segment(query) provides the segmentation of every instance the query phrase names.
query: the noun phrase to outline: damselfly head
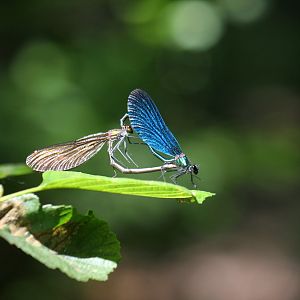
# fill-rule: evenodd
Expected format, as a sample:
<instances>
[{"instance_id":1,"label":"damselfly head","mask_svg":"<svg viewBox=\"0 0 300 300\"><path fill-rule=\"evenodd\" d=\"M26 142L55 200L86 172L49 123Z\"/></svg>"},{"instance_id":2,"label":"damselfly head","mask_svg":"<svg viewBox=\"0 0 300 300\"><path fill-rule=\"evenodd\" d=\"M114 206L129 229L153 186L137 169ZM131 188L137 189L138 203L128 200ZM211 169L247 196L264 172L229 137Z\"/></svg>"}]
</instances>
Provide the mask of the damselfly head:
<instances>
[{"instance_id":1,"label":"damselfly head","mask_svg":"<svg viewBox=\"0 0 300 300\"><path fill-rule=\"evenodd\" d=\"M124 125L122 126L124 130L125 129L127 133L133 133L133 128L129 125Z\"/></svg>"},{"instance_id":2,"label":"damselfly head","mask_svg":"<svg viewBox=\"0 0 300 300\"><path fill-rule=\"evenodd\" d=\"M197 175L199 171L199 166L197 165L190 165L188 168L188 172L190 173L191 177L191 181L193 185L194 188L197 189L197 185L194 181L194 178L193 177L197 178L199 181L200 179Z\"/></svg>"},{"instance_id":3,"label":"damselfly head","mask_svg":"<svg viewBox=\"0 0 300 300\"><path fill-rule=\"evenodd\" d=\"M197 165L190 165L188 169L188 172L192 174L197 175L199 171L199 166Z\"/></svg>"}]
</instances>

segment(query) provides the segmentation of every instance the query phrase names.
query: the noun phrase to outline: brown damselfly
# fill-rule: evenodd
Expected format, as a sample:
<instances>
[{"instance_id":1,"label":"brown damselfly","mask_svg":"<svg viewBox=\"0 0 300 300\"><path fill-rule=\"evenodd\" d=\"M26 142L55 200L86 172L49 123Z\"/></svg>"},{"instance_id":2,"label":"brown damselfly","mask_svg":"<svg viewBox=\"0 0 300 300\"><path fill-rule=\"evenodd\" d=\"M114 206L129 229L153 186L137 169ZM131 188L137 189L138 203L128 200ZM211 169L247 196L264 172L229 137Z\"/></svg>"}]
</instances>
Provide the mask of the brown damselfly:
<instances>
[{"instance_id":1,"label":"brown damselfly","mask_svg":"<svg viewBox=\"0 0 300 300\"><path fill-rule=\"evenodd\" d=\"M123 157L128 161L134 162L127 151L127 143L130 142L129 137L133 132L131 126L124 125L119 129L114 129L104 132L93 134L68 142L54 145L37 150L36 150L26 158L26 164L34 170L42 172L50 170L67 170L72 169L82 164L91 158L101 150L103 146L107 143L110 162L110 165L121 172L127 174L137 174L155 172L161 171L162 172L176 170L176 165L169 163L157 167L141 168L127 168L123 166L115 156L116 151L120 152ZM119 148L123 145L123 149Z\"/></svg>"}]
</instances>

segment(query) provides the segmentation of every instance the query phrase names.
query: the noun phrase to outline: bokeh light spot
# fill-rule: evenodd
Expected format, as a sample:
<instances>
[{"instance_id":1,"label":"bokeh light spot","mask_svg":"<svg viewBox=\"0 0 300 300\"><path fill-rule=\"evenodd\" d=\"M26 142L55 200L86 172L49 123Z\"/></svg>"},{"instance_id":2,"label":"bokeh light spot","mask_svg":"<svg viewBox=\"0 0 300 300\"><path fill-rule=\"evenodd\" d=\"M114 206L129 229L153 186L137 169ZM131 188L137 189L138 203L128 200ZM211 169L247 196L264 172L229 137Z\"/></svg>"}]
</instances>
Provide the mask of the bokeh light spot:
<instances>
[{"instance_id":1,"label":"bokeh light spot","mask_svg":"<svg viewBox=\"0 0 300 300\"><path fill-rule=\"evenodd\" d=\"M70 82L68 81L69 73L67 59L62 50L53 43L45 41L33 42L24 47L17 56L11 68L11 74L14 82L23 92L41 99L53 99L63 94L70 86Z\"/></svg>"},{"instance_id":2,"label":"bokeh light spot","mask_svg":"<svg viewBox=\"0 0 300 300\"><path fill-rule=\"evenodd\" d=\"M167 8L167 13L169 33L174 43L181 48L188 50L207 50L216 44L221 38L223 30L223 22L222 17L217 8L213 4L202 1L182 1L170 4Z\"/></svg>"},{"instance_id":3,"label":"bokeh light spot","mask_svg":"<svg viewBox=\"0 0 300 300\"><path fill-rule=\"evenodd\" d=\"M125 21L129 23L136 24L141 24L146 23L154 19L159 12L163 5L164 4L162 0L147 0L139 1L139 0L134 3L129 4L126 8L121 9L118 0L114 8L117 12L120 17Z\"/></svg>"},{"instance_id":4,"label":"bokeh light spot","mask_svg":"<svg viewBox=\"0 0 300 300\"><path fill-rule=\"evenodd\" d=\"M222 0L220 4L221 4L225 12L229 17L231 19L234 21L242 23L246 23L255 21L261 17L265 12L269 6L268 4L269 4L268 0Z\"/></svg>"}]
</instances>

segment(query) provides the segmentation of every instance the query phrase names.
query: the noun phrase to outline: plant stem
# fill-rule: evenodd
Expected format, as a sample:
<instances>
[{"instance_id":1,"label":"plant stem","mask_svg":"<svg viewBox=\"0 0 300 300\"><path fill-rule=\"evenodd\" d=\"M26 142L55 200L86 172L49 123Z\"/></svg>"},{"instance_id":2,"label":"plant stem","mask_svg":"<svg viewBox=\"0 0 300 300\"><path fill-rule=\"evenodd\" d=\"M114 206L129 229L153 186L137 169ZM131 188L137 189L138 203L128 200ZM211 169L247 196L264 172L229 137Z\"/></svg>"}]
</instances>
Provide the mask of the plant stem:
<instances>
[{"instance_id":1,"label":"plant stem","mask_svg":"<svg viewBox=\"0 0 300 300\"><path fill-rule=\"evenodd\" d=\"M42 190L41 186L35 186L37 187L30 188L17 192L1 197L0 198L0 202L2 202L10 199L14 197L20 196L25 194L37 192Z\"/></svg>"}]
</instances>

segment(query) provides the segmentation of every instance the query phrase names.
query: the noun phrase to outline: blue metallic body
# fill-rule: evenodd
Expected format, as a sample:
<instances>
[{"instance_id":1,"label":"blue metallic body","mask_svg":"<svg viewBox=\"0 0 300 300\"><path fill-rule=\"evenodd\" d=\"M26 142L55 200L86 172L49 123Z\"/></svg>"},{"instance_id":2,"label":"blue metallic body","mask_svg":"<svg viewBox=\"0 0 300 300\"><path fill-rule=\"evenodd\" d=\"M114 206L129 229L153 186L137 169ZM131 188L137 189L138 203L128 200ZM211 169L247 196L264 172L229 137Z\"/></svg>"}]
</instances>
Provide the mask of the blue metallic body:
<instances>
[{"instance_id":1,"label":"blue metallic body","mask_svg":"<svg viewBox=\"0 0 300 300\"><path fill-rule=\"evenodd\" d=\"M165 123L156 106L148 94L144 91L140 89L136 89L131 92L128 98L128 113L121 120L121 124L128 115L131 126L139 136L149 147L153 154L166 163L172 162L178 166L178 172L170 178L175 182L178 177L184 174L189 173L191 176L191 180L194 186L196 187L193 181L193 175L198 174L198 166L191 164L187 157L182 151L176 139ZM171 157L169 158L163 157L160 153Z\"/></svg>"},{"instance_id":2,"label":"blue metallic body","mask_svg":"<svg viewBox=\"0 0 300 300\"><path fill-rule=\"evenodd\" d=\"M158 109L148 94L144 91L140 89L136 89L129 94L128 101L128 114L132 128L136 131L139 136L150 148L153 154L165 162L175 162L180 167L186 168L191 165L188 159L183 153L178 142L165 123L158 110ZM157 151L164 154L172 157L171 159L167 159L161 156Z\"/></svg>"}]
</instances>

